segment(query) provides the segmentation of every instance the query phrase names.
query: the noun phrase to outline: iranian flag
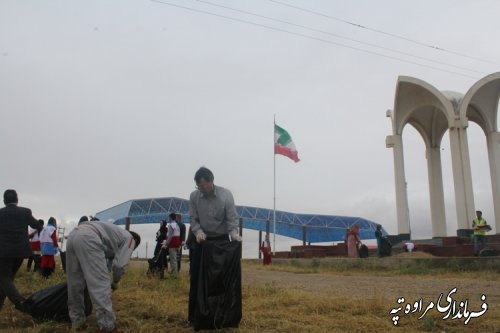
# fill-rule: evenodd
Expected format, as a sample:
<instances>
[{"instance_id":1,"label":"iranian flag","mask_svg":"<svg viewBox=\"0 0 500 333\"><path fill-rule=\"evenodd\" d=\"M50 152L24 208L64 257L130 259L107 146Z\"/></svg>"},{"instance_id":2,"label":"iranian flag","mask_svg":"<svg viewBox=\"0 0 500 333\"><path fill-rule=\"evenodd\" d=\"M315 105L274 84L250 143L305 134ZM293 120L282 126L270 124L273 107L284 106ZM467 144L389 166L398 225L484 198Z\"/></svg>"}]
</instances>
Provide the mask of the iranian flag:
<instances>
[{"instance_id":1,"label":"iranian flag","mask_svg":"<svg viewBox=\"0 0 500 333\"><path fill-rule=\"evenodd\" d=\"M295 162L300 161L298 157L298 153L296 148L288 132L284 129L275 124L274 125L274 150L275 154L280 154L288 157Z\"/></svg>"}]
</instances>

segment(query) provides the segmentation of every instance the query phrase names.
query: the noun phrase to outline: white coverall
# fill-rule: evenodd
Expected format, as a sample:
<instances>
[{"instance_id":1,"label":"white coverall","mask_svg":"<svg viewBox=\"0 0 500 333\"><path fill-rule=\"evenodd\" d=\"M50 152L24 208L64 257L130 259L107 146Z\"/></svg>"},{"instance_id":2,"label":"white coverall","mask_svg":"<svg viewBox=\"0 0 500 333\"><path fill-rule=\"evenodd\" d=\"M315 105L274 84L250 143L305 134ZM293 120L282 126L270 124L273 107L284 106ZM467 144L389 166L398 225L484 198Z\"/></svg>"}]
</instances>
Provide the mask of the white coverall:
<instances>
[{"instance_id":1,"label":"white coverall","mask_svg":"<svg viewBox=\"0 0 500 333\"><path fill-rule=\"evenodd\" d=\"M107 262L107 258L113 258L112 268L113 276L113 282L117 283L123 275L135 246L135 242L131 234L126 230L113 224L99 221L82 222L69 234L67 243L66 260L67 264L66 268L68 291L68 309L73 328L78 328L85 322L86 318L84 311L84 289L87 285L90 298L96 313L98 325L102 331L111 331L115 326L116 318L112 308L111 293L111 284Z\"/></svg>"}]
</instances>

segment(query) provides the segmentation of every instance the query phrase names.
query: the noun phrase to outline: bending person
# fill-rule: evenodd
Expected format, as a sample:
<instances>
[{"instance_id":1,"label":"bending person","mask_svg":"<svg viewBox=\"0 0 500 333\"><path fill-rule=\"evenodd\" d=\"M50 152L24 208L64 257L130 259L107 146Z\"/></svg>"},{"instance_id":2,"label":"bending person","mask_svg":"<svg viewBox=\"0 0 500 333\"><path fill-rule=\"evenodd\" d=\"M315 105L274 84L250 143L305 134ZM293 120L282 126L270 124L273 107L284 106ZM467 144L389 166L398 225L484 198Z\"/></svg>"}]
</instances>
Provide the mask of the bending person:
<instances>
[{"instance_id":1,"label":"bending person","mask_svg":"<svg viewBox=\"0 0 500 333\"><path fill-rule=\"evenodd\" d=\"M95 311L99 328L98 332L119 332L116 327L116 318L112 308L111 289L116 289L118 283L122 277L131 255L140 242L140 236L134 232L128 231L113 224L99 221L81 222L68 236L67 249L66 253L67 261L68 307L73 329L84 328L86 319L84 303L84 290L86 285ZM112 267L113 278L110 284L107 260L113 258Z\"/></svg>"}]
</instances>

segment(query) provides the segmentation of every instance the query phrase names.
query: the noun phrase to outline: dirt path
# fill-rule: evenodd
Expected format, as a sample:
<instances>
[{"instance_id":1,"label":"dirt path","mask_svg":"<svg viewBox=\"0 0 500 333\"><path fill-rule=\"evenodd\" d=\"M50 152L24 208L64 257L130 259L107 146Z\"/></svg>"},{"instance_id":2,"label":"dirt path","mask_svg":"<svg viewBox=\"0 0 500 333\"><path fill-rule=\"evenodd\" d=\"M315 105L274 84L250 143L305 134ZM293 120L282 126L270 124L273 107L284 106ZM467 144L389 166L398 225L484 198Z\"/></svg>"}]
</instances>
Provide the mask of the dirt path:
<instances>
[{"instance_id":1,"label":"dirt path","mask_svg":"<svg viewBox=\"0 0 500 333\"><path fill-rule=\"evenodd\" d=\"M453 299L458 300L468 299L471 303L481 304L481 295L486 295L486 301L490 304L500 305L500 281L488 281L480 282L480 279L446 279L427 276L422 277L408 276L397 276L393 277L381 276L346 275L319 273L303 274L246 268L242 272L242 285L263 285L270 284L278 288L296 288L307 292L318 293L335 297L346 297L363 299L381 297L395 300L400 297L404 297L408 300L418 300L422 298L426 300L437 300L441 292L446 296L453 288L457 287L457 292L453 295Z\"/></svg>"}]
</instances>

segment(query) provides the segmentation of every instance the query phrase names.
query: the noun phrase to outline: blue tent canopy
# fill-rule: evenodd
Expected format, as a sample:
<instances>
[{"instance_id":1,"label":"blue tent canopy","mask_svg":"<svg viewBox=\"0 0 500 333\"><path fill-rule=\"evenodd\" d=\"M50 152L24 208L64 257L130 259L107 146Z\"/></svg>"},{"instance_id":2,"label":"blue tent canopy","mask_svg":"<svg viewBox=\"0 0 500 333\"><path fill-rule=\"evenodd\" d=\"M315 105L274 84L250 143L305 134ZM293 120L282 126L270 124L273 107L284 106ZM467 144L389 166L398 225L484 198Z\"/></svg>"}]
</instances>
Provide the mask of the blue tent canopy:
<instances>
[{"instance_id":1,"label":"blue tent canopy","mask_svg":"<svg viewBox=\"0 0 500 333\"><path fill-rule=\"evenodd\" d=\"M347 229L356 224L360 225L360 239L374 239L377 223L358 217L305 214L300 214L282 211L276 211L276 234L302 240L305 232L306 241L311 243L343 241ZM113 219L115 224L124 225L126 217L130 218L132 224L158 223L161 219L167 219L167 215L172 212L181 214L185 223L189 223L189 200L173 197L159 198L131 200L97 213L96 216L101 220ZM243 206L236 206L237 212L243 222L243 228L262 231L266 231L267 221L270 225L270 232L273 232L273 210L271 209ZM386 231L382 228L383 235L387 235Z\"/></svg>"}]
</instances>

